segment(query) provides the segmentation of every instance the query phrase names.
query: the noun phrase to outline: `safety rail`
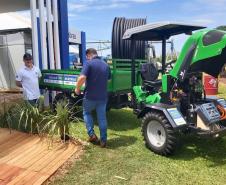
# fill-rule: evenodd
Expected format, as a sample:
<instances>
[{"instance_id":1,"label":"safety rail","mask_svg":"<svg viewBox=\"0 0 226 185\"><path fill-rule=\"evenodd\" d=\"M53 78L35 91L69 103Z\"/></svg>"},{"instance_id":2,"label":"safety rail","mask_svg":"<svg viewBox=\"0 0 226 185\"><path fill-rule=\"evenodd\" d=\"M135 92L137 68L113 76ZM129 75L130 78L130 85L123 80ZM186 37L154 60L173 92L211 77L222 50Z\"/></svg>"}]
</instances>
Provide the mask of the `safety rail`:
<instances>
[{"instance_id":1,"label":"safety rail","mask_svg":"<svg viewBox=\"0 0 226 185\"><path fill-rule=\"evenodd\" d=\"M132 67L132 60L130 59L111 59L113 60L109 60L111 61L107 63L110 64L111 69L116 70L118 70L131 71ZM135 62L135 70L139 69L141 64L148 62L146 60L142 60L136 59Z\"/></svg>"}]
</instances>

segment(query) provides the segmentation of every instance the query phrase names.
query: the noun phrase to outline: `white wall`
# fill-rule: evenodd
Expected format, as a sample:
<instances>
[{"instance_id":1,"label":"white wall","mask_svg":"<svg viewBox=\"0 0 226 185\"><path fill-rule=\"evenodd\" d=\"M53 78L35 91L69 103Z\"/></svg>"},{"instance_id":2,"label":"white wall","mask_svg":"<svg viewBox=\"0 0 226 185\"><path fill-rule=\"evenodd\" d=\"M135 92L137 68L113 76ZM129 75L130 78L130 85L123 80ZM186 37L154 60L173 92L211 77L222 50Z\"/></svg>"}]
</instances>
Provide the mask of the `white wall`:
<instances>
[{"instance_id":1,"label":"white wall","mask_svg":"<svg viewBox=\"0 0 226 185\"><path fill-rule=\"evenodd\" d=\"M24 35L23 33L15 33L17 34L12 34L4 36L0 36L0 41L2 40L0 48L0 88L5 88L9 89L16 88L15 81L15 77L16 73L19 69L19 68L23 66L23 56L25 52Z\"/></svg>"}]
</instances>

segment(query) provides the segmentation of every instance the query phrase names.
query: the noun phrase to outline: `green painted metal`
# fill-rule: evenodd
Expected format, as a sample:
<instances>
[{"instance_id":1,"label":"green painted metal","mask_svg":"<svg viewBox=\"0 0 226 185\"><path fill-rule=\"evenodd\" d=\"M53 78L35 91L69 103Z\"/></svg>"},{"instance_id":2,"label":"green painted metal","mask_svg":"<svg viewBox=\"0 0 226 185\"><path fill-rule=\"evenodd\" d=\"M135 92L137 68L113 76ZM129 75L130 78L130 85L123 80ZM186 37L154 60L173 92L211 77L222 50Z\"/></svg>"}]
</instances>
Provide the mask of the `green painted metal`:
<instances>
[{"instance_id":1,"label":"green painted metal","mask_svg":"<svg viewBox=\"0 0 226 185\"><path fill-rule=\"evenodd\" d=\"M192 44L196 44L197 45L195 55L193 56L191 65L195 63L199 62L204 59L210 58L221 54L223 48L225 48L226 44L226 31L224 37L218 42L215 43L207 46L204 46L203 42L203 38L207 32L214 30L215 29L209 30L211 29L204 29L206 30L199 31L190 36L185 43L178 58L174 67L173 70L170 71L170 75L175 78L178 78L180 72L180 67L183 63L183 61L188 51Z\"/></svg>"},{"instance_id":2,"label":"green painted metal","mask_svg":"<svg viewBox=\"0 0 226 185\"><path fill-rule=\"evenodd\" d=\"M112 78L108 83L108 91L112 93L115 93L120 91L127 92L131 92L131 60L129 59L113 59L110 64L110 66ZM40 88L44 89L53 90L63 90L72 91L74 90L76 86L76 82L73 84L68 84L61 81L64 81L64 76L71 75L77 78L80 74L81 73L81 69L71 69L69 70L42 70L42 76L40 82ZM141 64L147 62L144 60L136 60L136 83L137 85L141 85L141 79L139 70ZM54 75L58 75L58 80L60 79L59 83L55 81L54 83L51 83L51 81L45 81L46 77L51 74Z\"/></svg>"},{"instance_id":3,"label":"green painted metal","mask_svg":"<svg viewBox=\"0 0 226 185\"><path fill-rule=\"evenodd\" d=\"M162 92L166 93L167 91L167 85L168 87L167 81L168 77L167 79L168 75L169 74L164 74L162 77Z\"/></svg>"},{"instance_id":4,"label":"green painted metal","mask_svg":"<svg viewBox=\"0 0 226 185\"><path fill-rule=\"evenodd\" d=\"M135 95L137 103L145 102L143 103L147 104L160 103L161 97L159 94L159 93L154 94L152 95L148 95L148 93L142 90L142 86L134 86L133 88Z\"/></svg>"},{"instance_id":5,"label":"green painted metal","mask_svg":"<svg viewBox=\"0 0 226 185\"><path fill-rule=\"evenodd\" d=\"M161 99L161 95L160 97L159 93L154 93L156 94L150 95L145 99L146 104L160 103Z\"/></svg>"},{"instance_id":6,"label":"green painted metal","mask_svg":"<svg viewBox=\"0 0 226 185\"><path fill-rule=\"evenodd\" d=\"M142 90L141 86L134 86L133 88L134 94L135 92L136 101L139 103L144 102L147 96L147 93Z\"/></svg>"}]
</instances>

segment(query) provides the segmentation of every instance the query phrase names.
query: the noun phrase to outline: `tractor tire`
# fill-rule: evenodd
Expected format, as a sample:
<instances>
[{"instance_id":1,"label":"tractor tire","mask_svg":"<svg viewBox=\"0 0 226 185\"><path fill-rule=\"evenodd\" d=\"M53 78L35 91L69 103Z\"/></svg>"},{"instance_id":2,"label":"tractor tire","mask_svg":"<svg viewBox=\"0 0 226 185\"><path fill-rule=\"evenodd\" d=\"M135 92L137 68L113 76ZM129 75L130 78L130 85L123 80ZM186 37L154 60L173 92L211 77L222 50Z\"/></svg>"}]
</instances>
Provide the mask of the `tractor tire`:
<instances>
[{"instance_id":1,"label":"tractor tire","mask_svg":"<svg viewBox=\"0 0 226 185\"><path fill-rule=\"evenodd\" d=\"M162 113L156 112L147 112L143 118L142 123L142 135L143 135L146 147L155 153L160 155L165 156L171 155L174 151L176 147L177 139L176 134L172 127L166 118Z\"/></svg>"}]
</instances>

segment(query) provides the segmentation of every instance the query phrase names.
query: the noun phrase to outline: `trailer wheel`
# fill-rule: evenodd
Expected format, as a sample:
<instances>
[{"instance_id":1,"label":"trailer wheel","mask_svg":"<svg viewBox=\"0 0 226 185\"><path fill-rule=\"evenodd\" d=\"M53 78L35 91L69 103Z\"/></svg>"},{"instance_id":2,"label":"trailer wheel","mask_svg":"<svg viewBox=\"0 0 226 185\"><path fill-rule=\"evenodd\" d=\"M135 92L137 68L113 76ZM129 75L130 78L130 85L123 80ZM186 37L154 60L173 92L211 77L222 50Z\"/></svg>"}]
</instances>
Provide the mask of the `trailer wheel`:
<instances>
[{"instance_id":1,"label":"trailer wheel","mask_svg":"<svg viewBox=\"0 0 226 185\"><path fill-rule=\"evenodd\" d=\"M142 135L143 135L146 147L148 148L155 153L161 155L165 156L169 155L173 153L176 147L176 134L173 129L172 127L166 118L162 113L156 112L147 112L143 118L142 123Z\"/></svg>"},{"instance_id":2,"label":"trailer wheel","mask_svg":"<svg viewBox=\"0 0 226 185\"><path fill-rule=\"evenodd\" d=\"M67 95L63 93L60 93L56 95L54 99L52 105L52 109L54 113L56 110L57 103L58 103L65 100L69 102L69 99Z\"/></svg>"}]
</instances>

